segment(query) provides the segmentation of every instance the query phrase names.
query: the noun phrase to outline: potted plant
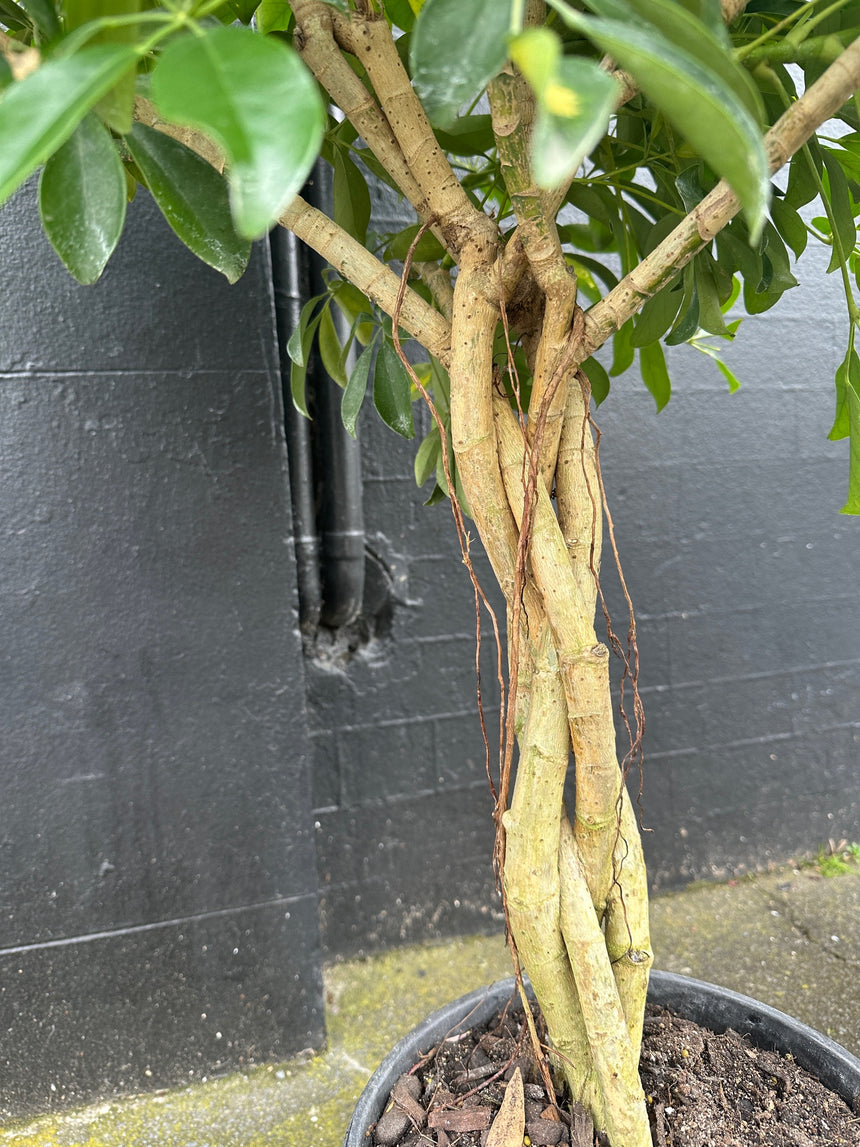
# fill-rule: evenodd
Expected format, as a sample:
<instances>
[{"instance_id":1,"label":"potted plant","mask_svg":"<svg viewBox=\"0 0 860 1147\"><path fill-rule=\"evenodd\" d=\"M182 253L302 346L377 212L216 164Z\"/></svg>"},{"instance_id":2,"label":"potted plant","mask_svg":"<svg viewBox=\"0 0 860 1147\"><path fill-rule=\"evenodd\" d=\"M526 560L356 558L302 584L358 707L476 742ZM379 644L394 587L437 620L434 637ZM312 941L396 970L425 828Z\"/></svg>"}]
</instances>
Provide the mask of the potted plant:
<instances>
[{"instance_id":1,"label":"potted plant","mask_svg":"<svg viewBox=\"0 0 860 1147\"><path fill-rule=\"evenodd\" d=\"M831 437L851 437L847 513L860 513L860 361L853 346L858 313L852 286L859 145L852 133L824 145L814 133L831 116L858 127L852 96L860 85L860 16L854 7L783 0L587 0L587 7L561 0L200 0L142 8L137 0L35 4L4 0L0 9L0 202L40 166L40 205L46 234L73 275L84 283L97 280L122 232L127 197L142 183L190 250L235 281L255 240L278 221L315 249L333 269L324 295L308 302L290 342L293 401L305 410L305 369L314 341L330 374L343 383L343 421L352 434L366 393L393 431L414 436L412 401L427 401L434 420L415 457L418 481L434 480L431 502L448 496L470 576L470 529L479 533L506 601L507 618L492 618L497 641L507 626L506 697L496 786L496 855L515 968L531 977L568 1090L615 1147L644 1147L651 1138L637 1067L650 965L646 880L635 810L624 785L641 749L635 622L631 611L626 645L609 632L622 661L629 745L617 752L607 646L595 634L604 513L603 485L589 412L608 395L609 377L597 351L612 341L615 375L637 362L659 409L671 395L663 345L735 333L734 305L763 314L792 283L788 251L800 255L809 233L799 209L819 197L825 217L817 229L844 281L848 316L845 357L836 375L836 411ZM368 235L370 178L388 183L414 207L416 223L380 242ZM334 207L328 216L297 195L319 154L333 166ZM562 791L570 760L575 761L576 803L566 811ZM333 305L349 320L346 346L336 340ZM425 350L413 366L400 345L408 336ZM776 188L771 177L788 165L788 180Z\"/></svg>"}]
</instances>

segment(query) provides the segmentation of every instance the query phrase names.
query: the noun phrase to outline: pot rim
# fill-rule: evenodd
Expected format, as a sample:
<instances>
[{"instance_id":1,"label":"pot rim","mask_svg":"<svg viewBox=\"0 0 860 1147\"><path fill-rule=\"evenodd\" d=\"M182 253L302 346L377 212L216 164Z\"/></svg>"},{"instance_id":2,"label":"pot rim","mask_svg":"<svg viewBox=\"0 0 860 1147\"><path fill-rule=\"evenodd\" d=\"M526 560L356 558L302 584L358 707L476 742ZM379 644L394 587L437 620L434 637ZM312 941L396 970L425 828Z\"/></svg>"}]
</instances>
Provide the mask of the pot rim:
<instances>
[{"instance_id":1,"label":"pot rim","mask_svg":"<svg viewBox=\"0 0 860 1147\"><path fill-rule=\"evenodd\" d=\"M649 982L648 1001L668 1008L719 1034L729 1028L749 1038L757 1046L791 1053L795 1061L852 1106L860 1094L860 1060L836 1042L782 1012L752 998L706 982L669 972L652 971ZM377 1120L397 1078L413 1066L420 1053L447 1036L457 1034L488 1020L515 991L513 976L475 990L437 1010L398 1042L376 1070L358 1099L345 1135L343 1147L367 1147L366 1128Z\"/></svg>"}]
</instances>

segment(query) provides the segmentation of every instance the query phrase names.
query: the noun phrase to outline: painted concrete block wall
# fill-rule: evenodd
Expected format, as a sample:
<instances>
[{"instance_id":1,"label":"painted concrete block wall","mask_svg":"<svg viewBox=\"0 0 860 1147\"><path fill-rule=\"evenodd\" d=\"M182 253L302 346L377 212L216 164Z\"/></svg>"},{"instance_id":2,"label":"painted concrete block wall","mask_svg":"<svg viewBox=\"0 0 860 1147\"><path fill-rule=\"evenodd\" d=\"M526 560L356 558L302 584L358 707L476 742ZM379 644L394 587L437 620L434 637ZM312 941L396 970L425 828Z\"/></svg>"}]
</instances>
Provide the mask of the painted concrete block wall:
<instances>
[{"instance_id":1,"label":"painted concrete block wall","mask_svg":"<svg viewBox=\"0 0 860 1147\"><path fill-rule=\"evenodd\" d=\"M126 235L102 281L92 289L75 286L41 237L32 189L19 194L0 214L4 265L0 281L0 609L3 637L0 665L0 1115L181 1082L319 1045L322 1035L316 883L288 485L267 250L258 250L247 276L233 289L182 249L142 193L135 199Z\"/></svg>"},{"instance_id":2,"label":"painted concrete block wall","mask_svg":"<svg viewBox=\"0 0 860 1147\"><path fill-rule=\"evenodd\" d=\"M598 417L604 431L605 468L640 626L649 754L645 808L654 833L646 840L652 881L658 889L701 877L720 878L811 850L831 839L856 839L860 826L860 621L854 572L860 557L860 520L839 515L847 483L847 443L827 441L834 408L833 372L844 355L847 325L839 278L825 275L827 254L810 248L797 272L802 284L786 294L771 316L747 317L726 356L744 384L733 396L706 358L685 347L672 352L674 396L660 416L635 380L620 384Z\"/></svg>"}]
</instances>

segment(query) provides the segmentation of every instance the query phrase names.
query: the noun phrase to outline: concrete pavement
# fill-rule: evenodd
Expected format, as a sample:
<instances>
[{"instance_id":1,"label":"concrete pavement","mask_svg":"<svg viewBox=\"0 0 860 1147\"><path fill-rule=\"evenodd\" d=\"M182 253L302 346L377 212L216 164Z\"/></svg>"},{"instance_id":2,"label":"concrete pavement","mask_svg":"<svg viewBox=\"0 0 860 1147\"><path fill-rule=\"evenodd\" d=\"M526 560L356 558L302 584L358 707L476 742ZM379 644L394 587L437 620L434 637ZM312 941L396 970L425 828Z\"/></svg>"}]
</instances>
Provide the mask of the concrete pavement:
<instances>
[{"instance_id":1,"label":"concrete pavement","mask_svg":"<svg viewBox=\"0 0 860 1147\"><path fill-rule=\"evenodd\" d=\"M501 936L463 939L440 945L407 948L330 967L326 975L329 1048L325 1055L266 1068L174 1092L104 1104L67 1115L47 1117L0 1129L0 1147L301 1147L339 1147L351 1109L364 1082L395 1041L437 1006L473 988L509 974L508 956ZM656 898L652 904L652 935L657 967L722 984L792 1014L860 1056L860 864L852 863L846 873L827 879L818 866L785 869L728 884L699 886Z\"/></svg>"}]
</instances>

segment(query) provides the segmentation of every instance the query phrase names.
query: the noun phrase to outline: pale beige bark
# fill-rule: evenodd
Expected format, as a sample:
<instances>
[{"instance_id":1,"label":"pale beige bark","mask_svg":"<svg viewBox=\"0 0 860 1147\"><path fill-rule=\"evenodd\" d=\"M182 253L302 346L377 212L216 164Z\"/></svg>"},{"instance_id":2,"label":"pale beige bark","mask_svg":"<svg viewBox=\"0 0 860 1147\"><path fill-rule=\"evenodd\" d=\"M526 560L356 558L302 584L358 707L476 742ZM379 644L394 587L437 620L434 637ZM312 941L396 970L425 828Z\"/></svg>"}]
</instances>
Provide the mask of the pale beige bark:
<instances>
[{"instance_id":1,"label":"pale beige bark","mask_svg":"<svg viewBox=\"0 0 860 1147\"><path fill-rule=\"evenodd\" d=\"M382 18L368 19L354 13L349 17L335 17L335 31L364 67L409 168L420 188L431 215L435 218L449 248L458 253L464 245L497 238L497 228L491 219L471 203L439 144L400 58L386 21Z\"/></svg>"},{"instance_id":2,"label":"pale beige bark","mask_svg":"<svg viewBox=\"0 0 860 1147\"><path fill-rule=\"evenodd\" d=\"M346 279L389 314L393 313L400 286L399 277L322 212L310 206L297 195L278 221L321 255ZM450 361L450 326L443 316L414 292L406 289L400 314L400 324L446 367Z\"/></svg>"}]
</instances>

